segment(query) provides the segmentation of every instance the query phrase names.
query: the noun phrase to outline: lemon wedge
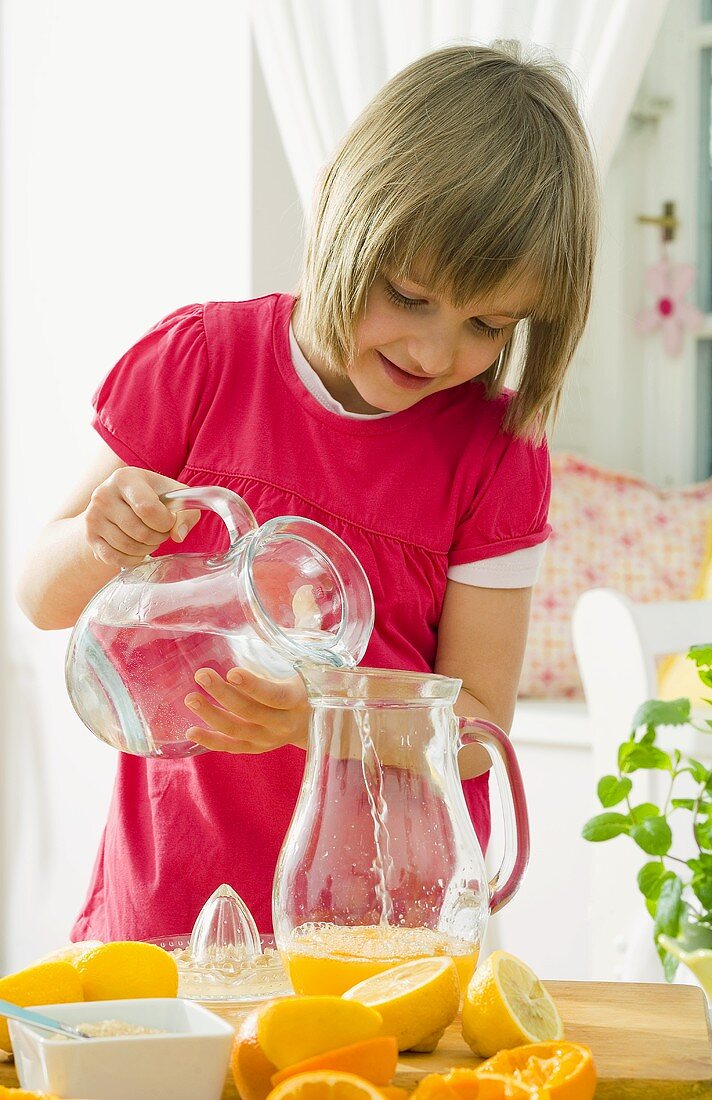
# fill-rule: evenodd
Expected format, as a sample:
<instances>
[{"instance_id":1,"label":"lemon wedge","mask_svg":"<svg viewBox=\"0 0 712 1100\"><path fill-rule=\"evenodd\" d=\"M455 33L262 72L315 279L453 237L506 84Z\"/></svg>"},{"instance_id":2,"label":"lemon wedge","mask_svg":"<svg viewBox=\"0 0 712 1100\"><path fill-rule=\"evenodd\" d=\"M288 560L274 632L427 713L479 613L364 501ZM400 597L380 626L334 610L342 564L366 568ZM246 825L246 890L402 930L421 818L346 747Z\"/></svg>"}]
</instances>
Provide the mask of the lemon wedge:
<instances>
[{"instance_id":1,"label":"lemon wedge","mask_svg":"<svg viewBox=\"0 0 712 1100\"><path fill-rule=\"evenodd\" d=\"M460 988L457 970L451 958L440 956L419 958L393 967L359 983L343 994L343 999L357 1001L376 1010L383 1018L381 1034L395 1036L400 1051L410 1049L433 1050L445 1029L455 1017L459 1008Z\"/></svg>"},{"instance_id":2,"label":"lemon wedge","mask_svg":"<svg viewBox=\"0 0 712 1100\"><path fill-rule=\"evenodd\" d=\"M257 1039L266 1057L278 1070L335 1049L373 1038L381 1031L381 1018L379 1013L360 1003L350 1003L337 996L315 995L287 998L271 1003L260 1010L257 1020Z\"/></svg>"},{"instance_id":3,"label":"lemon wedge","mask_svg":"<svg viewBox=\"0 0 712 1100\"><path fill-rule=\"evenodd\" d=\"M487 1058L505 1048L510 1048L524 1044L564 1038L563 1024L555 1003L534 972L518 958L503 951L494 951L478 968L468 986L462 1012L462 1034L465 1041L475 1054Z\"/></svg>"}]
</instances>

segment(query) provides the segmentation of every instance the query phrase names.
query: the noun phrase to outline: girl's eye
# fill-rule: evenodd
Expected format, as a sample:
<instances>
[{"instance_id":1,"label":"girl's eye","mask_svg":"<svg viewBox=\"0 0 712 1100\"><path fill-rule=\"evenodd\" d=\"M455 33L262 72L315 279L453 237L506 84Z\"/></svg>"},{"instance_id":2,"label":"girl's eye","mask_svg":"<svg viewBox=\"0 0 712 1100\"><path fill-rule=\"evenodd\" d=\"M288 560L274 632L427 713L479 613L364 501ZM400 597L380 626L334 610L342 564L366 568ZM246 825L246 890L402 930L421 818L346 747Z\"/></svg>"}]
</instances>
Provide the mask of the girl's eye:
<instances>
[{"instance_id":1,"label":"girl's eye","mask_svg":"<svg viewBox=\"0 0 712 1100\"><path fill-rule=\"evenodd\" d=\"M480 332L492 340L499 338L504 333L504 328L495 328L487 325L478 318L472 318L471 322L476 331Z\"/></svg>"},{"instance_id":2,"label":"girl's eye","mask_svg":"<svg viewBox=\"0 0 712 1100\"><path fill-rule=\"evenodd\" d=\"M391 283L386 280L385 287L387 296L391 301L397 305L407 309L411 309L418 308L426 303L423 299L411 298L399 293Z\"/></svg>"},{"instance_id":3,"label":"girl's eye","mask_svg":"<svg viewBox=\"0 0 712 1100\"><path fill-rule=\"evenodd\" d=\"M401 293L387 280L385 280L386 295L394 304L407 309L416 309L428 304L427 300L423 299L407 297ZM473 328L490 339L495 340L499 338L504 332L504 328L495 328L487 325L478 318L474 317L470 322Z\"/></svg>"}]
</instances>

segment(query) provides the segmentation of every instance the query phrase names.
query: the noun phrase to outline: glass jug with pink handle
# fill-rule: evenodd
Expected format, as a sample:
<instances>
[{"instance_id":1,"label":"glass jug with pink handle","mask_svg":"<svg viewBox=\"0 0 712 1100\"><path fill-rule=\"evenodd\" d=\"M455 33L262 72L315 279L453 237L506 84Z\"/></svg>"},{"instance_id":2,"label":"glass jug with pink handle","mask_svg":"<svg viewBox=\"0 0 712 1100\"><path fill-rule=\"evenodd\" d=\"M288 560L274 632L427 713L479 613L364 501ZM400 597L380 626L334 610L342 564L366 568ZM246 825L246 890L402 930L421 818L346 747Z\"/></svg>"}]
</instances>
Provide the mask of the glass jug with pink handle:
<instances>
[{"instance_id":1,"label":"glass jug with pink handle","mask_svg":"<svg viewBox=\"0 0 712 1100\"><path fill-rule=\"evenodd\" d=\"M295 516L276 517L259 526L247 504L234 492L220 486L177 489L161 498L171 507L210 510L219 516L227 529L229 544L225 553L181 553L148 558L135 568L124 569L92 598L80 617L70 638L66 660L66 681L70 698L80 718L97 737L119 750L141 756L182 757L207 751L186 737L189 727L202 724L184 705L185 695L197 690L193 677L198 668L210 667L224 677L229 669L239 665L276 681L294 675L296 661L306 660L338 666L356 664L367 647L373 624L373 602L369 582L355 555L335 534L315 521Z\"/></svg>"},{"instance_id":2,"label":"glass jug with pink handle","mask_svg":"<svg viewBox=\"0 0 712 1100\"><path fill-rule=\"evenodd\" d=\"M311 723L305 772L298 802L278 860L273 890L273 919L276 940L297 993L340 994L363 979L412 958L436 955L453 957L463 990L475 968L488 918L512 898L524 875L529 853L528 819L520 770L509 738L491 722L455 717L452 709L462 682L441 676L362 668L341 670L300 665L311 705ZM504 814L504 854L494 878L488 879L483 856L467 807L458 770L458 752L467 744L483 745L491 757Z\"/></svg>"}]
</instances>

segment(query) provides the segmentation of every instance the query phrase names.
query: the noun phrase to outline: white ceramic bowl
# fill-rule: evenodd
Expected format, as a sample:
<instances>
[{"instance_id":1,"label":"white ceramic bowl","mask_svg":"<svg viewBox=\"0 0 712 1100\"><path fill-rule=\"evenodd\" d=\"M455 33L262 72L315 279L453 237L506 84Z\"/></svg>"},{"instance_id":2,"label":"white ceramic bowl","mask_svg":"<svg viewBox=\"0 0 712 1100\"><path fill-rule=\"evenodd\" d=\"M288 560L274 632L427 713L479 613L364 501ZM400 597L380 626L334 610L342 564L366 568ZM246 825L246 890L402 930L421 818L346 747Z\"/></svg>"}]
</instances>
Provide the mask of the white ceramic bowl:
<instances>
[{"instance_id":1,"label":"white ceramic bowl","mask_svg":"<svg viewBox=\"0 0 712 1100\"><path fill-rule=\"evenodd\" d=\"M29 1090L51 1093L61 1098L90 1098L94 1100L220 1100L224 1086L234 1034L231 1026L208 1010L190 1001L179 999L133 999L38 1006L37 1011L72 1025L112 1019L162 1030L168 1034L95 1038L83 1041L65 1040L52 1033L40 1031L18 1021L9 1021L17 1071L22 1087Z\"/></svg>"}]
</instances>

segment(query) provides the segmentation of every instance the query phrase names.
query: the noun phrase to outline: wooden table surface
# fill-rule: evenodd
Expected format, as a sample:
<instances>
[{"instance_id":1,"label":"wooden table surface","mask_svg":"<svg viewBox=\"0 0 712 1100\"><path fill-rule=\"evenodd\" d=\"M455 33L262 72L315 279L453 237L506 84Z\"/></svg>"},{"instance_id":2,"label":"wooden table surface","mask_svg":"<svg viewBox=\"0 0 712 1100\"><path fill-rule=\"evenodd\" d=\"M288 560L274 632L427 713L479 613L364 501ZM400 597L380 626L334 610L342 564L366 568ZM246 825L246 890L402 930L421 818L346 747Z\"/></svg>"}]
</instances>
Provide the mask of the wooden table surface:
<instances>
[{"instance_id":1,"label":"wooden table surface","mask_svg":"<svg viewBox=\"0 0 712 1100\"><path fill-rule=\"evenodd\" d=\"M592 1048L598 1074L597 1100L712 1100L712 1051L705 997L698 987L657 984L571 982L546 982L547 987L556 1001L563 1019L567 1038ZM436 1050L429 1054L402 1054L395 1083L411 1089L424 1074L445 1071L455 1065L475 1066L479 1063L462 1040L459 1023L455 1022L447 1030ZM18 1085L12 1064L0 1065L0 1085ZM229 1073L222 1100L235 1100L238 1096Z\"/></svg>"}]
</instances>

